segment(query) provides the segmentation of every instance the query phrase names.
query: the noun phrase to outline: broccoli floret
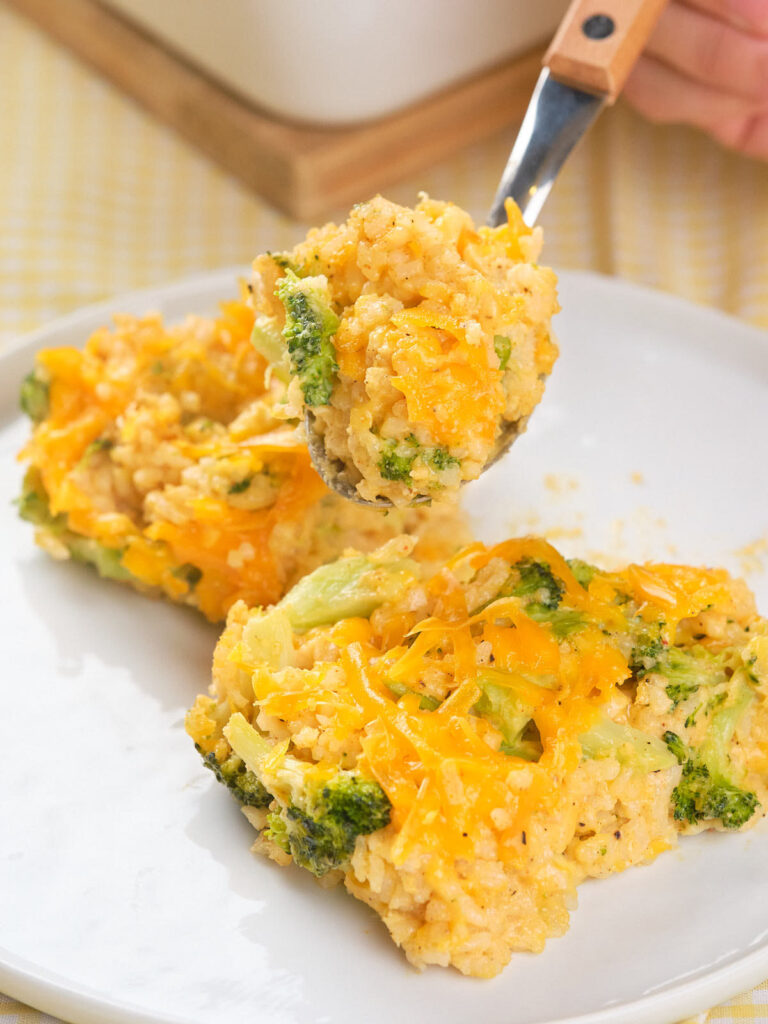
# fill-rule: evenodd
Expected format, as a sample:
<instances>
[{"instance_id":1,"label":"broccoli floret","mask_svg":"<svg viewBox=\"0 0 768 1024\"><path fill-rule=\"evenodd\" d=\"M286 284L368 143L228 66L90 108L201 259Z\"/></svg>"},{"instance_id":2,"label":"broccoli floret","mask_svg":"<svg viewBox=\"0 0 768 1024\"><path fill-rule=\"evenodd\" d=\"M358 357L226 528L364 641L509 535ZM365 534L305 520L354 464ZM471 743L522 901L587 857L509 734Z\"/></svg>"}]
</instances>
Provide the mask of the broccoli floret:
<instances>
[{"instance_id":1,"label":"broccoli floret","mask_svg":"<svg viewBox=\"0 0 768 1024\"><path fill-rule=\"evenodd\" d=\"M388 799L379 785L352 772L340 771L335 778L323 786L309 787L297 797L300 803L292 803L270 813L266 834L289 852L295 863L320 877L329 871L344 865L351 856L358 836L371 833L389 824L391 809Z\"/></svg>"},{"instance_id":2,"label":"broccoli floret","mask_svg":"<svg viewBox=\"0 0 768 1024\"><path fill-rule=\"evenodd\" d=\"M285 610L293 630L300 634L316 626L333 623L349 617L367 617L380 605L395 598L412 579L415 568L414 563L404 557L380 562L369 556L350 556L320 567L301 579L283 598L276 607Z\"/></svg>"},{"instance_id":3,"label":"broccoli floret","mask_svg":"<svg viewBox=\"0 0 768 1024\"><path fill-rule=\"evenodd\" d=\"M500 593L510 593L515 596L534 598L533 603L549 610L557 609L565 591L564 585L552 572L547 563L528 559L523 559L514 566L515 572Z\"/></svg>"},{"instance_id":4,"label":"broccoli floret","mask_svg":"<svg viewBox=\"0 0 768 1024\"><path fill-rule=\"evenodd\" d=\"M653 669L664 649L664 643L660 630L660 624L657 624L655 631L644 623L637 636L629 658L629 668L635 678L640 679Z\"/></svg>"},{"instance_id":5,"label":"broccoli floret","mask_svg":"<svg viewBox=\"0 0 768 1024\"><path fill-rule=\"evenodd\" d=\"M326 770L286 754L276 757L276 747L251 726L241 714L235 713L225 728L225 735L235 751L273 796L275 803L269 816L266 835L290 854L295 862L319 877L349 861L358 836L375 832L390 823L391 804L380 785L357 772L339 769L329 778Z\"/></svg>"},{"instance_id":6,"label":"broccoli floret","mask_svg":"<svg viewBox=\"0 0 768 1024\"><path fill-rule=\"evenodd\" d=\"M411 470L418 453L418 442L416 447L407 439L399 444L394 440L389 440L383 445L381 455L378 462L379 472L384 479L411 483Z\"/></svg>"},{"instance_id":7,"label":"broccoli floret","mask_svg":"<svg viewBox=\"0 0 768 1024\"><path fill-rule=\"evenodd\" d=\"M225 761L219 762L213 753L203 754L198 745L197 750L202 754L204 765L212 771L219 782L226 786L234 797L241 805L262 808L267 808L272 801L272 796L261 783L256 775L246 767L242 759L235 754L231 754Z\"/></svg>"},{"instance_id":8,"label":"broccoli floret","mask_svg":"<svg viewBox=\"0 0 768 1024\"><path fill-rule=\"evenodd\" d=\"M594 566L579 559L569 559L567 563L572 573L580 585L585 589L587 589L594 576L599 570Z\"/></svg>"},{"instance_id":9,"label":"broccoli floret","mask_svg":"<svg viewBox=\"0 0 768 1024\"><path fill-rule=\"evenodd\" d=\"M268 252L267 254L279 268L285 271L289 270L299 277L303 276L302 268L285 253L276 253Z\"/></svg>"},{"instance_id":10,"label":"broccoli floret","mask_svg":"<svg viewBox=\"0 0 768 1024\"><path fill-rule=\"evenodd\" d=\"M753 792L747 791L727 783L721 783L709 789L707 802L704 808L704 817L708 819L719 819L725 828L732 829L738 829L747 823L753 815L759 804L757 797Z\"/></svg>"},{"instance_id":11,"label":"broccoli floret","mask_svg":"<svg viewBox=\"0 0 768 1024\"><path fill-rule=\"evenodd\" d=\"M672 798L673 815L675 819L692 824L701 820L720 820L725 828L737 829L743 826L753 815L758 805L757 797L754 793L741 789L725 779L713 775L707 765L674 733L668 731L664 735L665 741L683 768L680 781L673 791Z\"/></svg>"},{"instance_id":12,"label":"broccoli floret","mask_svg":"<svg viewBox=\"0 0 768 1024\"><path fill-rule=\"evenodd\" d=\"M436 447L432 449L426 449L423 457L428 464L436 471L440 472L449 468L460 465L460 460L449 453L448 449L441 447Z\"/></svg>"},{"instance_id":13,"label":"broccoli floret","mask_svg":"<svg viewBox=\"0 0 768 1024\"><path fill-rule=\"evenodd\" d=\"M673 792L672 797L673 815L675 819L692 823L705 817L709 793L712 787L712 782L707 767L692 760L684 759L681 780ZM664 737L674 735L666 732Z\"/></svg>"},{"instance_id":14,"label":"broccoli floret","mask_svg":"<svg viewBox=\"0 0 768 1024\"><path fill-rule=\"evenodd\" d=\"M379 471L384 479L411 483L411 471L416 460L418 459L438 473L461 463L459 459L451 455L447 448L441 447L430 448L422 446L414 435L410 434L400 442L390 439L384 443L378 465Z\"/></svg>"},{"instance_id":15,"label":"broccoli floret","mask_svg":"<svg viewBox=\"0 0 768 1024\"><path fill-rule=\"evenodd\" d=\"M275 293L285 308L286 322L283 334L286 340L294 372L299 379L305 402L309 407L329 404L334 378L338 370L332 338L339 326L339 319L332 309L324 280L320 278L300 278L290 269L286 269L285 275L277 284Z\"/></svg>"},{"instance_id":16,"label":"broccoli floret","mask_svg":"<svg viewBox=\"0 0 768 1024\"><path fill-rule=\"evenodd\" d=\"M684 764L689 756L689 749L679 736L673 732L668 731L664 733L664 740L668 748L680 765Z\"/></svg>"},{"instance_id":17,"label":"broccoli floret","mask_svg":"<svg viewBox=\"0 0 768 1024\"><path fill-rule=\"evenodd\" d=\"M22 383L20 394L20 405L23 412L35 423L41 422L48 414L49 408L49 396L50 384L40 369L36 368L26 375Z\"/></svg>"},{"instance_id":18,"label":"broccoli floret","mask_svg":"<svg viewBox=\"0 0 768 1024\"><path fill-rule=\"evenodd\" d=\"M500 335L494 335L494 348L499 360L499 370L504 371L507 367L511 352L511 342L508 337Z\"/></svg>"},{"instance_id":19,"label":"broccoli floret","mask_svg":"<svg viewBox=\"0 0 768 1024\"><path fill-rule=\"evenodd\" d=\"M752 817L758 805L757 795L738 786L733 778L729 751L737 724L753 699L753 693L747 683L738 680L732 701L713 715L703 743L697 749L689 748L675 732L667 731L663 736L669 749L683 768L681 780L671 795L674 819L693 824L702 820L719 820L726 829L739 829Z\"/></svg>"},{"instance_id":20,"label":"broccoli floret","mask_svg":"<svg viewBox=\"0 0 768 1024\"><path fill-rule=\"evenodd\" d=\"M281 817L279 813L273 812L267 815L267 829L265 829L263 834L288 855L291 856L291 848L287 822Z\"/></svg>"},{"instance_id":21,"label":"broccoli floret","mask_svg":"<svg viewBox=\"0 0 768 1024\"><path fill-rule=\"evenodd\" d=\"M582 627L585 622L583 614L576 610L559 607L565 592L564 583L555 576L547 563L525 559L516 564L517 577L513 574L503 590L516 596L529 598L526 604L526 614L535 621L549 624L555 637L560 640Z\"/></svg>"},{"instance_id":22,"label":"broccoli floret","mask_svg":"<svg viewBox=\"0 0 768 1024\"><path fill-rule=\"evenodd\" d=\"M201 579L203 574L201 569L191 563L184 563L172 570L172 575L187 584L191 591Z\"/></svg>"},{"instance_id":23,"label":"broccoli floret","mask_svg":"<svg viewBox=\"0 0 768 1024\"><path fill-rule=\"evenodd\" d=\"M673 710L680 704L689 699L692 695L698 691L699 684L692 681L678 681L667 685L665 691L671 702Z\"/></svg>"},{"instance_id":24,"label":"broccoli floret","mask_svg":"<svg viewBox=\"0 0 768 1024\"><path fill-rule=\"evenodd\" d=\"M696 693L702 685L712 686L726 681L727 677L724 670L723 657L712 654L700 647L687 650L662 644L660 649L654 644L653 651L648 647L634 666L635 677L639 679L650 673L661 674L667 678L666 693L672 703L673 709ZM633 663L637 660L633 650Z\"/></svg>"},{"instance_id":25,"label":"broccoli floret","mask_svg":"<svg viewBox=\"0 0 768 1024\"><path fill-rule=\"evenodd\" d=\"M228 488L228 494L240 494L245 492L250 486L254 477L250 475L234 483Z\"/></svg>"},{"instance_id":26,"label":"broccoli floret","mask_svg":"<svg viewBox=\"0 0 768 1024\"><path fill-rule=\"evenodd\" d=\"M579 737L583 755L591 759L609 756L616 757L619 763L636 771L645 773L657 771L671 767L675 762L675 757L666 744L657 738L628 725L617 723L603 715L588 731Z\"/></svg>"}]
</instances>

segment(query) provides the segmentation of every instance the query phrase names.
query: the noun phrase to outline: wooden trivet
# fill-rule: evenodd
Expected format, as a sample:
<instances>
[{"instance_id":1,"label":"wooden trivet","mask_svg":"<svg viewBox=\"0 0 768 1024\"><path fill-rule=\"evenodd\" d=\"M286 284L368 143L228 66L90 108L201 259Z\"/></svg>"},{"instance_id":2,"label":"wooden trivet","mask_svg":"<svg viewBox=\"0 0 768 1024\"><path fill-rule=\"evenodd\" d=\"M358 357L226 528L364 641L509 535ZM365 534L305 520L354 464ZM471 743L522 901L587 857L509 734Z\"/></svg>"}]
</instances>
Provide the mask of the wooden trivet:
<instances>
[{"instance_id":1,"label":"wooden trivet","mask_svg":"<svg viewBox=\"0 0 768 1024\"><path fill-rule=\"evenodd\" d=\"M384 119L351 128L321 129L288 123L244 101L145 32L95 0L5 0L13 8L30 19L267 200L299 220L312 220L372 195L394 181L433 164L452 153L521 120L540 69L543 50L538 48Z\"/></svg>"}]
</instances>

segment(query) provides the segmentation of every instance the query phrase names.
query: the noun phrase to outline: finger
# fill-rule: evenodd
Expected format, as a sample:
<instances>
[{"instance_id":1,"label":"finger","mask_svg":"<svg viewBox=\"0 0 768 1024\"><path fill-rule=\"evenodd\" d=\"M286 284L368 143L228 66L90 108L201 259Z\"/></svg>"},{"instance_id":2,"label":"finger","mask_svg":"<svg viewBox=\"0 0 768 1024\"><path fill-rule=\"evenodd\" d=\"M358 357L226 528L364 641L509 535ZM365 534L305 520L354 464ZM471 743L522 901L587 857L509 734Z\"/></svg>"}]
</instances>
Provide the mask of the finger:
<instances>
[{"instance_id":1,"label":"finger","mask_svg":"<svg viewBox=\"0 0 768 1024\"><path fill-rule=\"evenodd\" d=\"M701 10L728 24L752 34L763 36L768 36L768 3L764 0L680 0L684 5Z\"/></svg>"},{"instance_id":2,"label":"finger","mask_svg":"<svg viewBox=\"0 0 768 1024\"><path fill-rule=\"evenodd\" d=\"M672 3L666 7L646 48L645 52L702 83L760 102L768 109L768 38L751 35L721 20L679 3Z\"/></svg>"},{"instance_id":3,"label":"finger","mask_svg":"<svg viewBox=\"0 0 768 1024\"><path fill-rule=\"evenodd\" d=\"M642 56L636 65L624 89L624 95L640 113L654 122L672 124L687 124L702 129L725 145L757 158L768 159L768 111L741 98L695 81L651 57Z\"/></svg>"},{"instance_id":4,"label":"finger","mask_svg":"<svg viewBox=\"0 0 768 1024\"><path fill-rule=\"evenodd\" d=\"M742 137L736 148L747 155L760 159L768 160L768 113L763 113L750 118L742 128Z\"/></svg>"}]
</instances>

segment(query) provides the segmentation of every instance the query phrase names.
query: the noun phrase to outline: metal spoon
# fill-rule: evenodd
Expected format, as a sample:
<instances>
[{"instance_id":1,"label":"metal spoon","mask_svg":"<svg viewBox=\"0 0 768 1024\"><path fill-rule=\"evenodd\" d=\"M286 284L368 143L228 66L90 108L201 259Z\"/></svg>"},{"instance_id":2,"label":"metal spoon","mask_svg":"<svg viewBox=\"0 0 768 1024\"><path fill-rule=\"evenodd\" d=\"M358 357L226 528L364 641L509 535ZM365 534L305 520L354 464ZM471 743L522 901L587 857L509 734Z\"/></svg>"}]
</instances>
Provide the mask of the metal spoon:
<instances>
[{"instance_id":1,"label":"metal spoon","mask_svg":"<svg viewBox=\"0 0 768 1024\"><path fill-rule=\"evenodd\" d=\"M488 218L489 226L496 227L505 221L505 199L512 198L519 206L526 225L533 226L565 160L604 107L614 102L662 11L666 0L573 0L543 60L544 65L502 177ZM373 501L362 498L356 490L355 471L326 452L323 437L317 432L315 414L308 408L304 419L311 462L328 487L354 503L376 507L392 507L392 502L382 496ZM498 461L527 426L526 419L504 422L483 472ZM430 502L429 496L417 496L411 504Z\"/></svg>"}]
</instances>

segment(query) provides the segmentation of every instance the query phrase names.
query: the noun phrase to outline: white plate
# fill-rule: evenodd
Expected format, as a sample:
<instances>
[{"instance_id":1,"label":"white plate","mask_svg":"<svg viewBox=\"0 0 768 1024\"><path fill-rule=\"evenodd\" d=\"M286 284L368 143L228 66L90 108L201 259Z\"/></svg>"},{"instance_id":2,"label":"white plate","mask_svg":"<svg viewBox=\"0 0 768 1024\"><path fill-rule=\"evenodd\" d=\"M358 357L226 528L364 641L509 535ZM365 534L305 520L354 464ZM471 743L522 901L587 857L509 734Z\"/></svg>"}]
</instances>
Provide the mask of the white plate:
<instances>
[{"instance_id":1,"label":"white plate","mask_svg":"<svg viewBox=\"0 0 768 1024\"><path fill-rule=\"evenodd\" d=\"M768 827L742 835L703 835L650 865L582 888L570 931L539 956L518 955L498 979L479 982L439 968L418 974L409 967L372 911L338 891L322 891L309 877L250 856L251 828L201 765L183 729L183 711L207 684L215 631L190 612L144 599L75 565L56 565L34 547L29 526L18 521L11 505L22 475L13 458L28 428L16 414L18 385L39 346L78 343L113 310L161 309L168 317L212 310L215 300L233 293L234 271L223 271L84 311L38 332L0 360L0 542L3 558L0 616L3 641L0 819L0 990L78 1024L246 1024L419 1022L513 1024L665 1024L713 1005L768 976ZM739 565L733 551L765 535L767 514L768 346L765 335L724 316L610 279L563 273L558 331L564 351L541 408L507 462L466 491L484 538L491 541L536 516L532 525L584 531L559 543L566 552L616 549L615 519L625 523L623 555L669 557L666 547L674 537L678 559ZM752 576L763 610L768 612L768 576Z\"/></svg>"}]
</instances>

